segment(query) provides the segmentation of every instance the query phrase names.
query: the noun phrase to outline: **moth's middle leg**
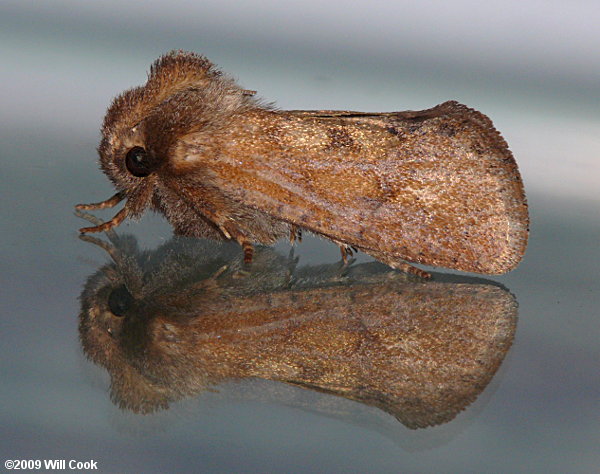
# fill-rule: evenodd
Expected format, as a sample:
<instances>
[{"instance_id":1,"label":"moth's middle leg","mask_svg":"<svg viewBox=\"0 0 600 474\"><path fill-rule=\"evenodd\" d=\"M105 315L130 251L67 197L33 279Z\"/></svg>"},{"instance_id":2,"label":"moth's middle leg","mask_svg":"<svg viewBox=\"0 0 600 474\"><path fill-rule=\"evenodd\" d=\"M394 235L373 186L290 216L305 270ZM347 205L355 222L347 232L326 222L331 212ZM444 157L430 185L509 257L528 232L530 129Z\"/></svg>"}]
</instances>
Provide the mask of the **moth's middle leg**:
<instances>
[{"instance_id":1,"label":"moth's middle leg","mask_svg":"<svg viewBox=\"0 0 600 474\"><path fill-rule=\"evenodd\" d=\"M242 240L244 241L239 242L243 249L244 257L244 262L245 264L249 264L251 263L253 259L254 249L253 244L246 240Z\"/></svg>"},{"instance_id":2,"label":"moth's middle leg","mask_svg":"<svg viewBox=\"0 0 600 474\"><path fill-rule=\"evenodd\" d=\"M227 240L234 240L242 246L244 254L244 263L248 264L252 262L254 250L253 244L251 242L245 235L236 228L228 228L217 219L216 220L213 215L213 220L223 235Z\"/></svg>"}]
</instances>

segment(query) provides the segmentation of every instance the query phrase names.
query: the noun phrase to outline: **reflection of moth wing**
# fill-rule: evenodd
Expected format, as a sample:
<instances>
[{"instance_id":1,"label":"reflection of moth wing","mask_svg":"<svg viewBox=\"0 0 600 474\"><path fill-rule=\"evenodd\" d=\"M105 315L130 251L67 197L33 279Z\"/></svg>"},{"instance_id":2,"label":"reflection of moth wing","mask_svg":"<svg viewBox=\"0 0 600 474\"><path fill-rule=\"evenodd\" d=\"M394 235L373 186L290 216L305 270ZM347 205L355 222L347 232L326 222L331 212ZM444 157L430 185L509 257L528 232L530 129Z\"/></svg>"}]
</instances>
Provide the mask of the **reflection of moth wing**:
<instances>
[{"instance_id":1,"label":"reflection of moth wing","mask_svg":"<svg viewBox=\"0 0 600 474\"><path fill-rule=\"evenodd\" d=\"M111 238L115 246L88 237L109 252L114 261L89 278L82 293L79 331L82 348L91 360L107 369L111 376L111 397L118 406L143 414L167 408L170 403L195 395L224 381L255 378L279 381L336 395L381 408L412 429L447 422L473 401L490 381L514 339L517 303L509 292L492 285L461 283L415 282L374 262L355 266L328 265L296 268L294 259L282 257L269 248L258 248L252 267L240 273L239 248L195 240L179 240L166 244L153 252L139 252L133 240Z\"/></svg>"},{"instance_id":2,"label":"reflection of moth wing","mask_svg":"<svg viewBox=\"0 0 600 474\"><path fill-rule=\"evenodd\" d=\"M415 284L397 285L401 293L366 287L354 290L352 297L358 304L347 301L345 307L361 315L359 321L347 314L339 318L324 319L314 324L311 330L321 329L325 343L311 348L319 357L320 362L308 378L302 374L289 382L375 406L393 415L406 426L413 428L431 426L447 422L475 400L492 379L511 344L515 329L516 304L512 295L497 287L486 285L452 284L434 284L426 286ZM300 345L297 357L308 356ZM376 305L380 306L381 312L368 312ZM347 363L340 363L340 354L349 359ZM355 364L363 370L347 370ZM288 344L298 347L293 336ZM342 377L334 374L343 371Z\"/></svg>"},{"instance_id":3,"label":"reflection of moth wing","mask_svg":"<svg viewBox=\"0 0 600 474\"><path fill-rule=\"evenodd\" d=\"M524 253L528 230L527 208L522 183L514 160L506 144L486 116L455 102L447 102L429 110L379 114L321 111L260 111L252 125L238 125L222 144L218 154L208 160L203 171L224 196L277 218L358 248L389 264L403 260L484 273L502 273L514 268Z\"/></svg>"}]
</instances>

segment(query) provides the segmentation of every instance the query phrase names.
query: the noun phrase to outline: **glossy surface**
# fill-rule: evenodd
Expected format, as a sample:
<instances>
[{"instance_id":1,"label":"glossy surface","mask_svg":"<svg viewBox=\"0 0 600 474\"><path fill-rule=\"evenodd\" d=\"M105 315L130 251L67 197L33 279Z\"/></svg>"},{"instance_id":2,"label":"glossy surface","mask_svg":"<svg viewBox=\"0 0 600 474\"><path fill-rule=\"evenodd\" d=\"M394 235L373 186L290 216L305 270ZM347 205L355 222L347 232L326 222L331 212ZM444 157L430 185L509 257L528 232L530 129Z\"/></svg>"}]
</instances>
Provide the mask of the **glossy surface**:
<instances>
[{"instance_id":1,"label":"glossy surface","mask_svg":"<svg viewBox=\"0 0 600 474\"><path fill-rule=\"evenodd\" d=\"M410 429L446 424L478 397L496 373L514 339L517 317L517 302L512 294L491 282L436 274L435 281L426 282L376 262L298 266L298 259L291 255L286 258L270 247L257 248L251 265L244 264L241 249L234 243L221 244L197 239L175 238L153 251L139 251L135 239L110 232L107 239L85 236L85 240L106 250L113 261L88 278L82 293L79 329L82 348L91 361L107 370L111 378L111 398L120 408L137 413L152 413L170 408L175 402L197 396L221 384L255 378L276 381L349 399L384 410Z\"/></svg>"},{"instance_id":2,"label":"glossy surface","mask_svg":"<svg viewBox=\"0 0 600 474\"><path fill-rule=\"evenodd\" d=\"M231 18L225 22L223 10L155 15L151 8L139 14L107 8L76 9L76 2L39 11L20 2L4 2L0 8L0 50L4 61L0 116L0 260L1 366L0 415L2 459L97 459L100 472L266 472L400 472L594 472L598 467L599 408L600 218L597 63L588 61L598 40L593 7L581 5L541 14L534 4L505 4L485 30L484 12L461 4L472 30L452 30L455 19L449 11L384 10L367 10L355 21L353 12L310 11L308 17L275 8L269 25L291 18L280 30L267 29L252 8L228 9ZM112 95L142 81L148 64L160 54L178 47L203 52L226 70L234 71L243 87L257 89L286 109L404 110L421 108L454 98L486 112L507 140L519 164L530 204L531 236L524 260L514 272L490 279L505 286L520 303L515 338L497 373L476 400L449 423L413 431L377 407L271 381L234 382L173 404L169 410L143 416L119 410L110 400L108 372L86 361L78 337L79 296L88 277L109 260L105 252L77 239L82 220L73 215L74 203L108 197L114 190L96 166L99 125ZM138 223L123 224L119 232L134 234L142 248L154 249L171 239L171 227L159 216L147 215ZM294 251L302 264L336 263L340 251L331 243L307 237ZM355 34L324 28L323 17L333 25L346 24ZM555 35L554 22L573 31L574 35ZM284 242L275 247L285 257L290 247ZM366 15L375 30L361 31ZM114 215L110 210L97 213L105 219ZM371 260L359 253L358 264ZM431 28L428 36L414 28ZM382 29L394 23L390 36ZM174 32L170 21L182 26Z\"/></svg>"}]
</instances>

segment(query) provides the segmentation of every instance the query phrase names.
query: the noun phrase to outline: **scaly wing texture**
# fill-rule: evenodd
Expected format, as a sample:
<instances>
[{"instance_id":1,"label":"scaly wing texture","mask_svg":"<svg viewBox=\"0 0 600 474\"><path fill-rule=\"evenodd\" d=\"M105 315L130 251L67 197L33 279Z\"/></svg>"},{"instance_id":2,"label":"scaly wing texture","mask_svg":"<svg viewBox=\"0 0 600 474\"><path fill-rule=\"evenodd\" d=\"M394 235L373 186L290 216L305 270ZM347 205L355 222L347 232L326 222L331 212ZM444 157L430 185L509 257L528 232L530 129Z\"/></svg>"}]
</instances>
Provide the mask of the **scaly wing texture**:
<instances>
[{"instance_id":1,"label":"scaly wing texture","mask_svg":"<svg viewBox=\"0 0 600 474\"><path fill-rule=\"evenodd\" d=\"M482 273L503 273L515 267L524 254L528 235L528 213L522 182L515 162L505 142L486 116L455 102L447 102L429 110L378 114L323 111L279 111L257 110L251 120L241 120L212 144L212 152L197 137L192 145L204 150L201 172L225 197L337 241L354 246L389 264L401 260Z\"/></svg>"}]
</instances>

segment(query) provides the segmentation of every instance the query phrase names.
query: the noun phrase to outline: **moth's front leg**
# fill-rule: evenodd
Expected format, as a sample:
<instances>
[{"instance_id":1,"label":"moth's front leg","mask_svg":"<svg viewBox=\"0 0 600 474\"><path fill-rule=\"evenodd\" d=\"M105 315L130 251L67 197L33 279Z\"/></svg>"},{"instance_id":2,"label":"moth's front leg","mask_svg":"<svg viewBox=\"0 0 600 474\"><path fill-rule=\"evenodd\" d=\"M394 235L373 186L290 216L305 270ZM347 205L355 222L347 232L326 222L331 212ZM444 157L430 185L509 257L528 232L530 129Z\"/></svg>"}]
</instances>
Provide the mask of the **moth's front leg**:
<instances>
[{"instance_id":1,"label":"moth's front leg","mask_svg":"<svg viewBox=\"0 0 600 474\"><path fill-rule=\"evenodd\" d=\"M84 204L78 204L74 207L78 210L95 210L108 208L112 208L120 202L125 198L125 191L120 191L108 199L104 201L96 203Z\"/></svg>"},{"instance_id":2,"label":"moth's front leg","mask_svg":"<svg viewBox=\"0 0 600 474\"><path fill-rule=\"evenodd\" d=\"M101 224L92 227L88 227L80 228L79 231L82 234L88 233L107 232L121 224L124 219L128 217L128 211L127 207L124 207L110 220Z\"/></svg>"},{"instance_id":3,"label":"moth's front leg","mask_svg":"<svg viewBox=\"0 0 600 474\"><path fill-rule=\"evenodd\" d=\"M102 223L102 222L92 227L85 227L78 230L83 234L93 232L108 232L114 227L118 226L128 215L129 213L126 207L125 207L114 216L110 221ZM84 204L79 204L75 206L77 212L84 210L93 210L111 208L115 206L125 198L125 192L123 191L118 192L110 198L104 201L96 203ZM87 217L83 217L89 220Z\"/></svg>"}]
</instances>

